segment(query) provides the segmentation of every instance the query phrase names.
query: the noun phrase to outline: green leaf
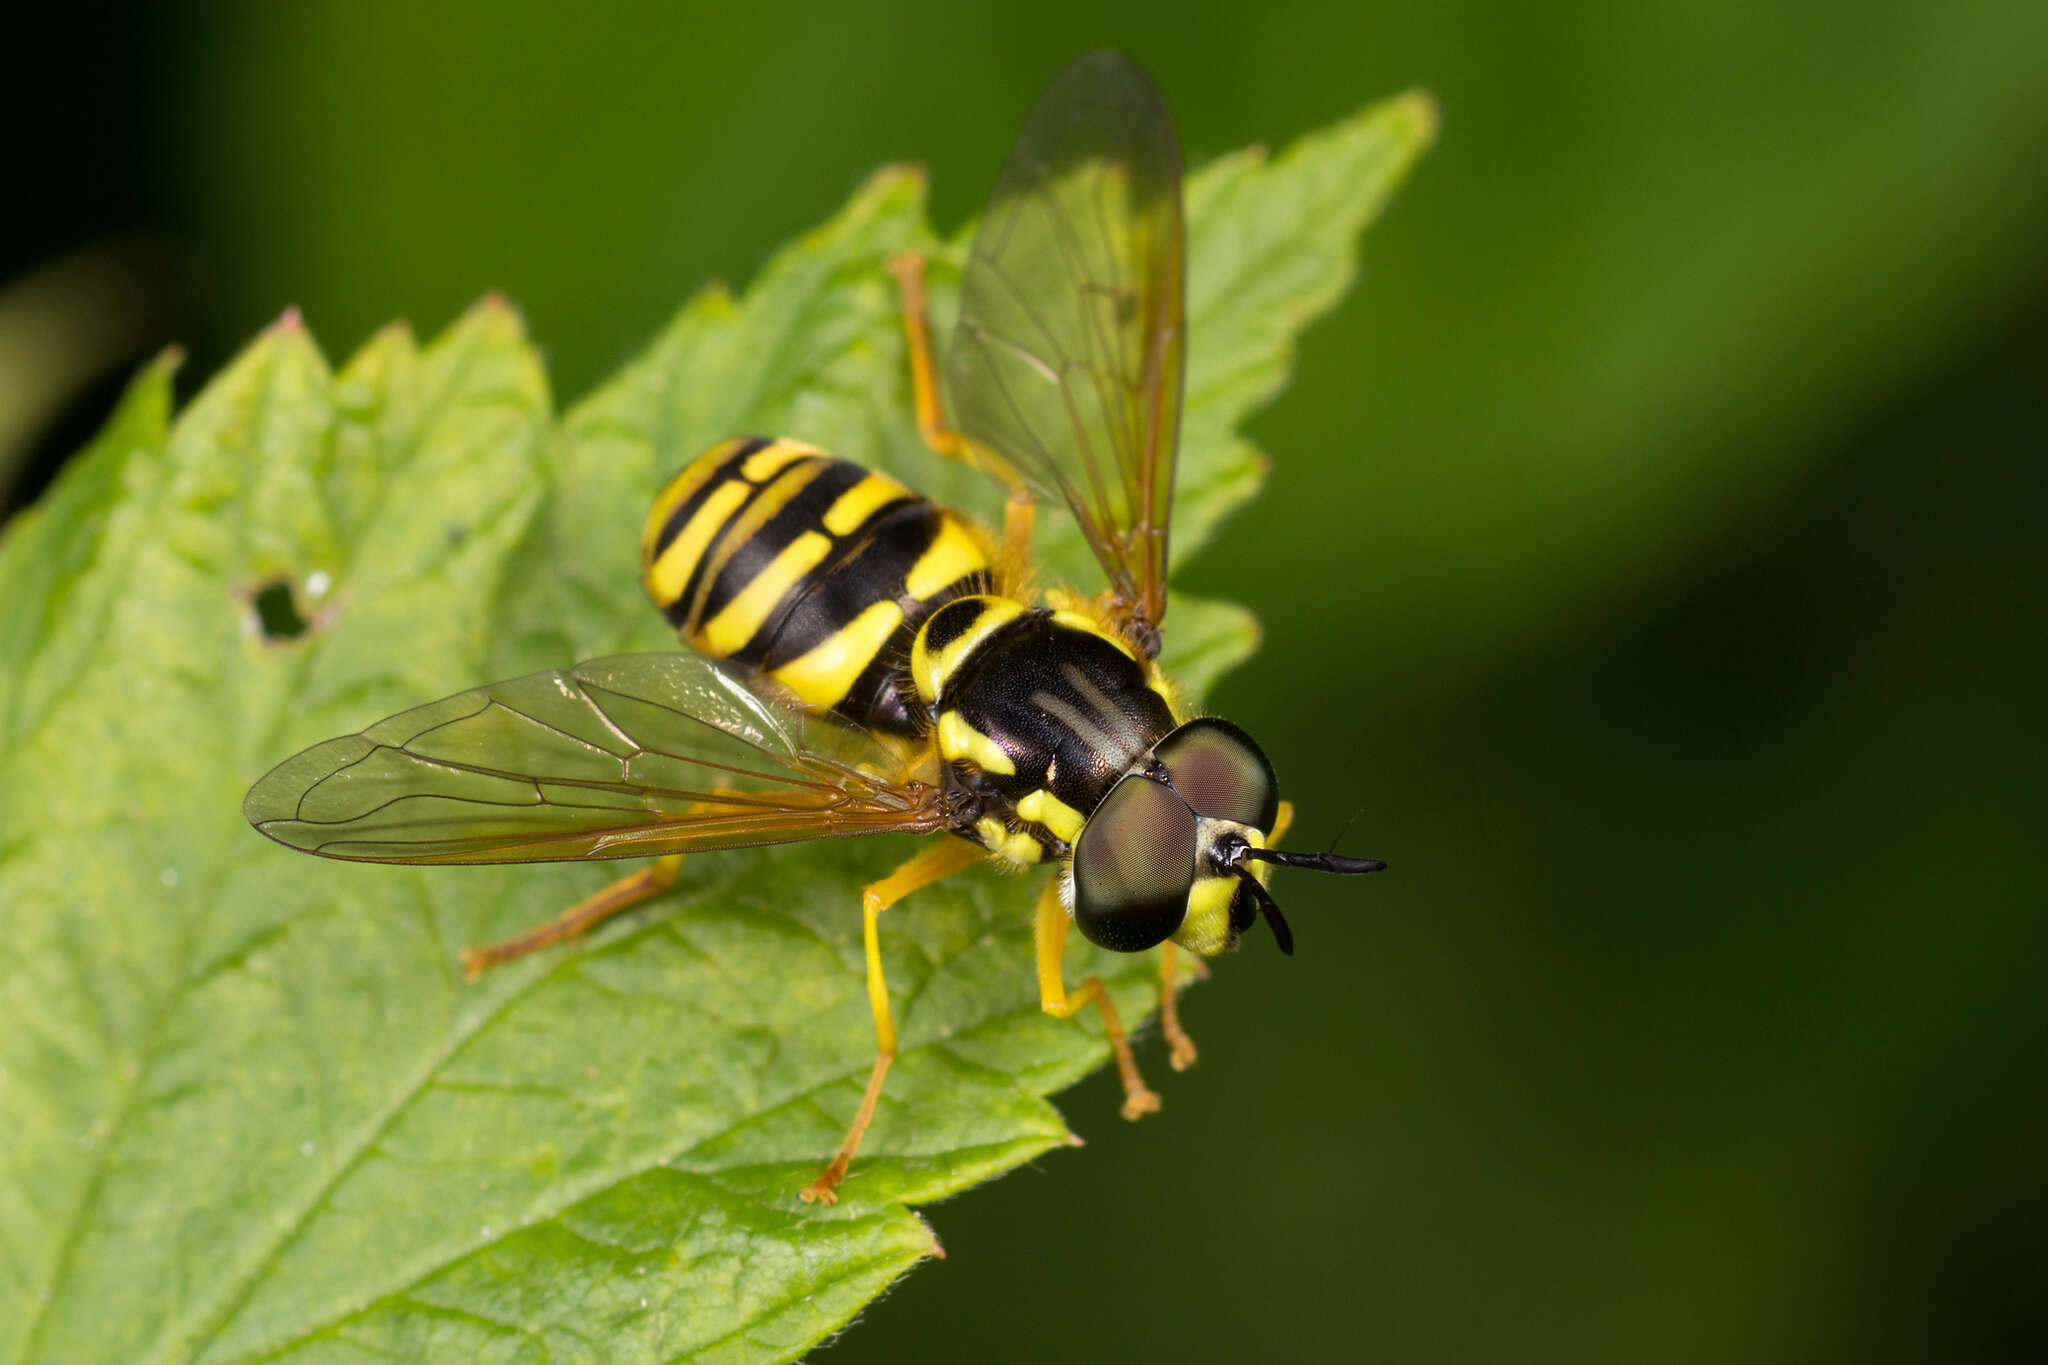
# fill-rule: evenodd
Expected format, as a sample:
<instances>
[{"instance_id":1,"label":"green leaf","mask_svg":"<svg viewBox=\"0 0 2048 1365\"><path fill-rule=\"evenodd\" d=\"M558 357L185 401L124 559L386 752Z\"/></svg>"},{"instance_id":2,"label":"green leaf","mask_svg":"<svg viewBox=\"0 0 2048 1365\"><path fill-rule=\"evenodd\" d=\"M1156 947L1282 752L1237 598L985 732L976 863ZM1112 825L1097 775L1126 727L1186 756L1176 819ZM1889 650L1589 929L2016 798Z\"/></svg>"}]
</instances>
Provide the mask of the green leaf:
<instances>
[{"instance_id":1,"label":"green leaf","mask_svg":"<svg viewBox=\"0 0 2048 1365\"><path fill-rule=\"evenodd\" d=\"M659 477L731 431L789 432L981 506L972 473L925 456L912 427L887 256L914 247L958 259L927 227L920 178L883 171L833 220L775 258L743 298L708 289L622 374L557 422L537 354L508 305L490 298L426 348L393 327L334 373L293 316L266 332L173 422L168 361L144 372L103 434L0 547L0 1132L0 1357L27 1362L504 1358L749 1361L796 1357L938 1244L910 1207L962 1190L1072 1140L1047 1098L1106 1059L1099 1022L1060 1023L1040 1013L1029 962L1031 880L976 873L921 894L885 922L884 949L905 1048L839 1207L814 1210L794 1196L838 1142L872 1060L856 896L916 845L879 839L693 859L677 891L573 944L463 984L454 952L540 922L612 875L590 866L422 870L319 863L279 851L242 824L238 801L251 780L298 747L480 681L600 653L673 645L636 586L634 536ZM1193 338L1179 544L1188 551L1255 490L1261 467L1233 429L1283 381L1292 334L1347 283L1356 234L1428 139L1427 107L1413 97L1368 111L1269 165L1234 157L1191 180ZM1168 656L1197 694L1254 647L1255 625L1240 607L1176 600ZM1127 1020L1153 1005L1156 959L1098 954L1075 941L1067 974L1102 973ZM273 582L289 583L307 631L289 642L263 639L251 598ZM1047 552L1081 580L1086 562L1070 530L1049 525Z\"/></svg>"}]
</instances>

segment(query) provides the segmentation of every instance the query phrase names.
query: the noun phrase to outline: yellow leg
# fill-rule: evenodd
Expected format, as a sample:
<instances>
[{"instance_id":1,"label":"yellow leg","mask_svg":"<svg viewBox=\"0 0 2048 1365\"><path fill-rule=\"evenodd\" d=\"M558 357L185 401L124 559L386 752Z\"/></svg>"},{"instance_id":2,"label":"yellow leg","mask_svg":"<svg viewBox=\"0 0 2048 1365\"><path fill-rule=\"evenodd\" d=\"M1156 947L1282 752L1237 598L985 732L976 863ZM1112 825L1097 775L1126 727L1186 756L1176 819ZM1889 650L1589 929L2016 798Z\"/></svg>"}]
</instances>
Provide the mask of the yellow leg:
<instances>
[{"instance_id":1,"label":"yellow leg","mask_svg":"<svg viewBox=\"0 0 2048 1365\"><path fill-rule=\"evenodd\" d=\"M466 979L474 981L491 967L519 958L583 933L609 917L663 892L676 882L684 854L662 856L653 863L606 886L545 925L511 939L483 948L462 948L460 958Z\"/></svg>"},{"instance_id":2,"label":"yellow leg","mask_svg":"<svg viewBox=\"0 0 2048 1365\"><path fill-rule=\"evenodd\" d=\"M962 840L947 838L944 843L926 850L881 881L867 886L863 894L863 927L868 993L877 1036L877 1055L860 1106L842 1144L823 1173L799 1193L805 1202L836 1203L836 1187L841 1182L871 1121L887 1072L898 1050L880 954L878 924L880 914L902 898L986 859L984 850Z\"/></svg>"},{"instance_id":3,"label":"yellow leg","mask_svg":"<svg viewBox=\"0 0 2048 1365\"><path fill-rule=\"evenodd\" d=\"M1163 946L1161 964L1160 1014L1162 1032L1169 1045L1171 1066L1178 1071L1187 1070L1197 1059L1197 1049L1181 1024L1178 1016L1176 978L1178 966L1178 948L1170 941ZM1197 958L1190 965L1197 976L1206 976L1207 968Z\"/></svg>"},{"instance_id":4,"label":"yellow leg","mask_svg":"<svg viewBox=\"0 0 2048 1365\"><path fill-rule=\"evenodd\" d=\"M1031 545L1035 516L1035 506L1026 490L1020 485L1012 488L1004 509L1004 537L1001 555L1001 566L1005 584L1021 588L1032 577Z\"/></svg>"},{"instance_id":5,"label":"yellow leg","mask_svg":"<svg viewBox=\"0 0 2048 1365\"><path fill-rule=\"evenodd\" d=\"M1170 940L1162 948L1161 966L1160 1013L1161 1030L1169 1045L1171 1065L1178 1071L1189 1069L1198 1058L1198 1050L1180 1022L1177 1005L1178 948ZM1282 801L1279 805L1274 827L1268 838L1268 845L1277 845L1292 822L1293 808L1290 802ZM1208 977L1208 967L1197 957L1188 964L1192 972L1199 979Z\"/></svg>"},{"instance_id":6,"label":"yellow leg","mask_svg":"<svg viewBox=\"0 0 2048 1365\"><path fill-rule=\"evenodd\" d=\"M915 410L921 436L934 453L980 467L975 452L965 437L947 426L938 389L936 360L930 332L924 286L924 257L919 253L906 253L892 259L887 267L897 280L912 379Z\"/></svg>"},{"instance_id":7,"label":"yellow leg","mask_svg":"<svg viewBox=\"0 0 2048 1365\"><path fill-rule=\"evenodd\" d=\"M1101 1011L1125 1093L1122 1116L1131 1121L1160 1109L1160 1098L1145 1085L1139 1073L1122 1023L1099 977L1087 977L1070 997L1063 982L1062 951L1070 920L1059 898L1057 880L1049 881L1038 902L1035 930L1037 964L1042 1010L1056 1018L1069 1019L1091 1002Z\"/></svg>"},{"instance_id":8,"label":"yellow leg","mask_svg":"<svg viewBox=\"0 0 2048 1365\"><path fill-rule=\"evenodd\" d=\"M1292 822L1294 814L1294 809L1291 802L1283 800L1278 803L1277 813L1274 827L1267 836L1265 844L1269 847L1277 846L1284 837Z\"/></svg>"},{"instance_id":9,"label":"yellow leg","mask_svg":"<svg viewBox=\"0 0 2048 1365\"><path fill-rule=\"evenodd\" d=\"M1035 509L1028 486L1019 471L1004 458L975 444L947 425L938 386L937 369L924 290L924 257L917 253L906 253L891 260L888 267L898 283L907 348L910 362L914 405L920 433L928 447L942 457L964 461L1001 482L1009 494L1005 505L1003 562L1007 581L1020 584L1027 575Z\"/></svg>"}]
</instances>

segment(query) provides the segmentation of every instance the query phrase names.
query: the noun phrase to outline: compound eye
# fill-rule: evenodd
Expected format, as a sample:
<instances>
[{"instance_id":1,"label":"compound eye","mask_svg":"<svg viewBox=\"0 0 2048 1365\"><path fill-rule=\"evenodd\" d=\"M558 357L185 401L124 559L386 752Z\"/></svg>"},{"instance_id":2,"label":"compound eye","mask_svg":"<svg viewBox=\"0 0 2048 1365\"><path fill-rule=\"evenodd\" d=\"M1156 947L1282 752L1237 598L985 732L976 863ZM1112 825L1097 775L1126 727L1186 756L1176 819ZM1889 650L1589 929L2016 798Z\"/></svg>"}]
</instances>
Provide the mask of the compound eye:
<instances>
[{"instance_id":1,"label":"compound eye","mask_svg":"<svg viewBox=\"0 0 2048 1365\"><path fill-rule=\"evenodd\" d=\"M1216 718L1202 718L1179 727L1156 747L1155 756L1167 769L1175 790L1200 816L1244 824L1264 834L1272 830L1278 814L1278 784L1269 761L1247 734L1230 723Z\"/></svg>"},{"instance_id":2,"label":"compound eye","mask_svg":"<svg viewBox=\"0 0 2048 1365\"><path fill-rule=\"evenodd\" d=\"M1116 951L1137 952L1163 942L1182 926L1195 873L1196 819L1186 802L1167 786L1138 774L1123 778L1102 801L1076 841L1073 864L1075 924L1091 943Z\"/></svg>"}]
</instances>

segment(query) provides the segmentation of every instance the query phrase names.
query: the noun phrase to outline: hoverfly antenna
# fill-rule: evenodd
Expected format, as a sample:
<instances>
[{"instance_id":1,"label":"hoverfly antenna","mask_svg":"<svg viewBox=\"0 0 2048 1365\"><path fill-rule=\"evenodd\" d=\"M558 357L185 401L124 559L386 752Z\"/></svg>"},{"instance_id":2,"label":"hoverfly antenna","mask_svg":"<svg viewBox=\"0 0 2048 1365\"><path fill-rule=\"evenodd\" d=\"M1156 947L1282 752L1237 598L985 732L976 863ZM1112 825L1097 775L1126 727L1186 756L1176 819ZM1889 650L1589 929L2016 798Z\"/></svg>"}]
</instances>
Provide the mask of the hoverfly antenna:
<instances>
[{"instance_id":1,"label":"hoverfly antenna","mask_svg":"<svg viewBox=\"0 0 2048 1365\"><path fill-rule=\"evenodd\" d=\"M1260 860L1278 865L1343 875L1361 875L1385 870L1386 863L1377 859L1351 857L1332 853L1304 853L1262 848L1246 847L1240 855L1243 859Z\"/></svg>"},{"instance_id":2,"label":"hoverfly antenna","mask_svg":"<svg viewBox=\"0 0 2048 1365\"><path fill-rule=\"evenodd\" d=\"M1324 852L1333 852L1348 834L1352 828L1365 812L1366 806L1360 805L1332 838Z\"/></svg>"},{"instance_id":3,"label":"hoverfly antenna","mask_svg":"<svg viewBox=\"0 0 2048 1365\"><path fill-rule=\"evenodd\" d=\"M1268 890L1258 881L1249 868L1240 864L1235 869L1236 875L1251 892L1274 935L1277 945L1285 955L1292 955L1293 943L1291 932L1279 908Z\"/></svg>"}]
</instances>

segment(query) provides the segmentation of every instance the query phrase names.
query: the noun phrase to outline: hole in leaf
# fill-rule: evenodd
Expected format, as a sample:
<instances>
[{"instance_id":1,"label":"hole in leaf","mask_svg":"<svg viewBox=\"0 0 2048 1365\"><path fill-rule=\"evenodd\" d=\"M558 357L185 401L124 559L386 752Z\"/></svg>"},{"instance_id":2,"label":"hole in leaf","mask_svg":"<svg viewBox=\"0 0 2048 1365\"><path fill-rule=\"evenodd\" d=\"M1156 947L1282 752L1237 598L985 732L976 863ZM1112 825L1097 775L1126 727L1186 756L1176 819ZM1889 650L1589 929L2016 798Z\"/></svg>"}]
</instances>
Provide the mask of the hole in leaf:
<instances>
[{"instance_id":1,"label":"hole in leaf","mask_svg":"<svg viewBox=\"0 0 2048 1365\"><path fill-rule=\"evenodd\" d=\"M294 639L303 635L310 627L310 622L300 613L288 580L278 579L262 586L252 595L251 604L258 627L265 639L273 641Z\"/></svg>"}]
</instances>

